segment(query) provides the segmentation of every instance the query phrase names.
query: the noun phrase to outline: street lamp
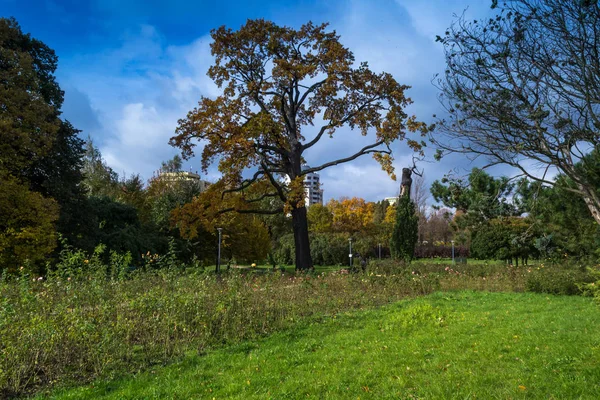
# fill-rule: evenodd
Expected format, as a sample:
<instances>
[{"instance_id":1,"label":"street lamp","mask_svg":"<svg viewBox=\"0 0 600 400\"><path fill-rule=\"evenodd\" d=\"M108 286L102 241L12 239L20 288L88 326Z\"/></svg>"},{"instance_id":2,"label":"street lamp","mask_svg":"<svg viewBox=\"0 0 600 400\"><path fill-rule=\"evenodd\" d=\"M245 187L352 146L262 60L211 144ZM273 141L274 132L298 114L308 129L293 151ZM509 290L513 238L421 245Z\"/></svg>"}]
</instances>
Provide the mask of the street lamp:
<instances>
[{"instance_id":1,"label":"street lamp","mask_svg":"<svg viewBox=\"0 0 600 400\"><path fill-rule=\"evenodd\" d=\"M220 273L221 253L221 240L222 228L217 228L218 234L218 251L217 255L216 272L217 274Z\"/></svg>"},{"instance_id":2,"label":"street lamp","mask_svg":"<svg viewBox=\"0 0 600 400\"><path fill-rule=\"evenodd\" d=\"M353 261L352 258L353 257L352 250L352 238L349 238L349 260L350 268L352 268Z\"/></svg>"},{"instance_id":3,"label":"street lamp","mask_svg":"<svg viewBox=\"0 0 600 400\"><path fill-rule=\"evenodd\" d=\"M454 265L455 261L455 253L454 242L455 244L454 240L451 240L452 248L452 262Z\"/></svg>"}]
</instances>

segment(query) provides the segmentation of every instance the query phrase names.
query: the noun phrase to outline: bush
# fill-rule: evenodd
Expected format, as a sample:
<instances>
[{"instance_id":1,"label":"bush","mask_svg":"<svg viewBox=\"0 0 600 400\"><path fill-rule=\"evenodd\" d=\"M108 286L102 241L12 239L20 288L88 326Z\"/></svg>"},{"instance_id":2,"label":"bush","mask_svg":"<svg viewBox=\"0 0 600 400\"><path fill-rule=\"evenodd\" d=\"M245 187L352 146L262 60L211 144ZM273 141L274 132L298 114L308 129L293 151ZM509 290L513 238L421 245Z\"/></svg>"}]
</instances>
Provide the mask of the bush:
<instances>
[{"instance_id":1,"label":"bush","mask_svg":"<svg viewBox=\"0 0 600 400\"><path fill-rule=\"evenodd\" d=\"M588 268L588 271L594 281L593 282L582 285L583 290L585 295L589 295L594 297L600 303L600 265L598 265L594 268Z\"/></svg>"},{"instance_id":2,"label":"bush","mask_svg":"<svg viewBox=\"0 0 600 400\"><path fill-rule=\"evenodd\" d=\"M531 292L564 295L579 295L584 293L584 286L593 282L594 278L590 272L584 269L576 267L567 268L563 267L544 267L543 264L538 268L532 270L528 275L526 281L526 290Z\"/></svg>"},{"instance_id":3,"label":"bush","mask_svg":"<svg viewBox=\"0 0 600 400\"><path fill-rule=\"evenodd\" d=\"M338 265L340 266L349 264L349 251L348 236L343 234L328 234L324 233L316 234L310 233L310 245L311 257L314 265ZM273 251L273 259L280 265L293 265L295 261L295 251L294 238L293 234L288 234L280 238L277 245Z\"/></svg>"},{"instance_id":4,"label":"bush","mask_svg":"<svg viewBox=\"0 0 600 400\"><path fill-rule=\"evenodd\" d=\"M415 249L415 258L452 258L452 246L438 246L431 244L425 245L418 245ZM469 257L470 255L469 248L465 246L461 246L457 245L454 249L454 257Z\"/></svg>"}]
</instances>

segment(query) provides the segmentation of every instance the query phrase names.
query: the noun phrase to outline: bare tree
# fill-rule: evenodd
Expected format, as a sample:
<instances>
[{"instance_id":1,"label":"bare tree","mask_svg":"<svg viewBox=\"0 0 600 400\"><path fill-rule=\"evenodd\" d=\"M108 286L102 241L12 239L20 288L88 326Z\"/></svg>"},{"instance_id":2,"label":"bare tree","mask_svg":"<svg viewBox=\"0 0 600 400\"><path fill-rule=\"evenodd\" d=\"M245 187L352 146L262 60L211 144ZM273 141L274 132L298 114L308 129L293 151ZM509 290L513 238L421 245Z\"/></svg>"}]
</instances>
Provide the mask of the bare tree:
<instances>
[{"instance_id":1,"label":"bare tree","mask_svg":"<svg viewBox=\"0 0 600 400\"><path fill-rule=\"evenodd\" d=\"M429 198L429 190L426 186L425 179L423 174L419 175L415 174L415 178L413 179L412 190L412 198L417 208L418 213L425 216L427 212L427 202Z\"/></svg>"},{"instance_id":2,"label":"bare tree","mask_svg":"<svg viewBox=\"0 0 600 400\"><path fill-rule=\"evenodd\" d=\"M416 207L416 211L418 218L418 240L421 244L425 239L424 232L425 234L425 226L427 223L427 201L429 197L429 193L425 184L425 180L423 174L415 174L415 178L413 180L411 197Z\"/></svg>"},{"instance_id":3,"label":"bare tree","mask_svg":"<svg viewBox=\"0 0 600 400\"><path fill-rule=\"evenodd\" d=\"M596 221L600 224L600 198L596 189L575 164L600 143L600 8L597 1L583 0L508 0L498 7L498 1L492 1L493 7L500 8L497 16L486 21L468 21L462 16L438 40L444 45L447 67L444 77L436 83L442 92L441 99L450 117L439 122L435 141L440 148L440 156L447 151L465 153L475 157L483 156L489 160L488 166L502 164L517 168L524 175L547 184L554 184L547 176L548 169L554 168L573 180L575 185L571 190L582 197ZM541 177L536 173L545 171Z\"/></svg>"}]
</instances>

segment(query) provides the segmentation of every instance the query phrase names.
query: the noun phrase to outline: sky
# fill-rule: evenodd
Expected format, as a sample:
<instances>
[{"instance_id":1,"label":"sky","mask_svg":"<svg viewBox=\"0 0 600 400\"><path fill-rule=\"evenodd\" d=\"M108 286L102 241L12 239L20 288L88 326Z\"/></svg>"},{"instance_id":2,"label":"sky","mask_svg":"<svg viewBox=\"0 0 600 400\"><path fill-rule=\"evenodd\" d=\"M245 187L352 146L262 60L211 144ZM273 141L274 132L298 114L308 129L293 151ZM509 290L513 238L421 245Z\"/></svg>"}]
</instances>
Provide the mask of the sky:
<instances>
[{"instance_id":1,"label":"sky","mask_svg":"<svg viewBox=\"0 0 600 400\"><path fill-rule=\"evenodd\" d=\"M357 62L367 61L373 71L391 73L399 83L412 86L406 94L415 102L406 110L422 121L433 122L433 115L442 113L432 80L444 71L443 47L434 40L463 12L470 18L480 18L490 14L491 0L295 0L192 1L171 0L0 0L0 17L16 17L23 30L53 48L59 57L57 78L65 94L62 116L80 130L83 138L91 137L107 162L117 173L128 176L136 172L148 180L163 162L179 152L167 144L177 125L203 96L216 97L220 91L205 73L212 62L210 51L210 30L223 25L237 30L247 19L262 18L296 28L309 21L317 23L326 22L341 36L340 41L354 53ZM320 173L325 199L357 196L373 202L398 194L400 184L392 180L368 154L352 162L329 168ZM314 165L352 154L371 141L361 136L359 132L344 128L339 130L333 139L325 138L304 155L308 163ZM462 156L450 156L439 162L433 161L433 148L428 148L425 161L417 166L424 171L426 185L450 172L464 176L474 165ZM412 154L403 142L392 145L398 176L402 167L412 165ZM211 168L206 175L201 170L198 157L184 163L185 170L199 171L205 180L214 181L220 177L216 168Z\"/></svg>"}]
</instances>

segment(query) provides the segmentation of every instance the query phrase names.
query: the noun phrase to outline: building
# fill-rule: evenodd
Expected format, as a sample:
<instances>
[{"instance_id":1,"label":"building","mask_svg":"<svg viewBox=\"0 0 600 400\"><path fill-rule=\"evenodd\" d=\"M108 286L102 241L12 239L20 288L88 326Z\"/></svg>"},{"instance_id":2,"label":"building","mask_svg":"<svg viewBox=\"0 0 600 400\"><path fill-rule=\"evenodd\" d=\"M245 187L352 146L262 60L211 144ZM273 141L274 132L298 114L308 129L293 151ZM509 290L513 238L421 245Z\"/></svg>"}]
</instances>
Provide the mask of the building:
<instances>
[{"instance_id":1,"label":"building","mask_svg":"<svg viewBox=\"0 0 600 400\"><path fill-rule=\"evenodd\" d=\"M398 200L398 196L394 197L388 197L384 198L384 201L386 201L390 204L388 205L395 205Z\"/></svg>"},{"instance_id":2,"label":"building","mask_svg":"<svg viewBox=\"0 0 600 400\"><path fill-rule=\"evenodd\" d=\"M305 175L304 182L304 187L306 195L305 200L307 208L314 204L323 204L323 192L322 185L320 181L320 177L318 173L309 173ZM302 166L303 171L304 170L311 168L306 164Z\"/></svg>"},{"instance_id":3,"label":"building","mask_svg":"<svg viewBox=\"0 0 600 400\"><path fill-rule=\"evenodd\" d=\"M185 182L191 182L197 184L199 187L200 192L204 192L210 184L210 182L202 180L199 174L191 172L183 171L178 171L176 172L159 172L158 178L163 181L168 183Z\"/></svg>"}]
</instances>

